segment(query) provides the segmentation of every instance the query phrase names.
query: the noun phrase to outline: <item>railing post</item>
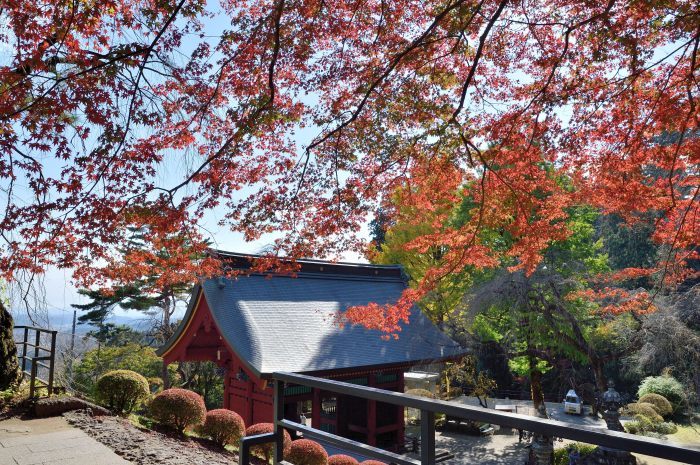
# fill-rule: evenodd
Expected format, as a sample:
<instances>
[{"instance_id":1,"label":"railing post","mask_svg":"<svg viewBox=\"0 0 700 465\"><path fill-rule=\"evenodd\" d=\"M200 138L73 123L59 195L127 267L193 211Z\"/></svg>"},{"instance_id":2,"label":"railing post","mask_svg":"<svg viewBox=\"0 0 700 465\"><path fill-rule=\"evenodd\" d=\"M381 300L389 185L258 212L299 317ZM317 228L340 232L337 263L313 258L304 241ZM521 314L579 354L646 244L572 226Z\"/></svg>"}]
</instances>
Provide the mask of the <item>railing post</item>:
<instances>
[{"instance_id":1,"label":"railing post","mask_svg":"<svg viewBox=\"0 0 700 465\"><path fill-rule=\"evenodd\" d=\"M55 349L56 345L57 331L51 331L51 344L50 348L51 350L50 354L49 369L48 385L47 390L48 388L47 396L50 397L53 393L54 372L55 360Z\"/></svg>"},{"instance_id":2,"label":"railing post","mask_svg":"<svg viewBox=\"0 0 700 465\"><path fill-rule=\"evenodd\" d=\"M24 381L26 369L27 344L28 342L28 332L29 330L26 326L24 329L23 343L22 358L21 356L22 364L21 370L22 372L22 381Z\"/></svg>"},{"instance_id":3,"label":"railing post","mask_svg":"<svg viewBox=\"0 0 700 465\"><path fill-rule=\"evenodd\" d=\"M435 465L435 413L431 411L421 410L421 442L420 447L421 465Z\"/></svg>"},{"instance_id":4,"label":"railing post","mask_svg":"<svg viewBox=\"0 0 700 465\"><path fill-rule=\"evenodd\" d=\"M273 464L277 465L284 459L283 455L284 443L284 433L283 429L279 424L280 421L284 419L284 395L285 383L282 381L274 380L274 423L275 443L273 460Z\"/></svg>"},{"instance_id":5,"label":"railing post","mask_svg":"<svg viewBox=\"0 0 700 465\"><path fill-rule=\"evenodd\" d=\"M35 329L35 339L34 356L31 363L32 367L31 373L30 390L30 397L33 398L37 390L36 386L37 370L37 360L36 360L39 356L39 349L41 341L41 332Z\"/></svg>"},{"instance_id":6,"label":"railing post","mask_svg":"<svg viewBox=\"0 0 700 465\"><path fill-rule=\"evenodd\" d=\"M33 359L31 365L30 386L30 391L29 395L30 399L34 398L35 394L35 385L37 366L34 360Z\"/></svg>"},{"instance_id":7,"label":"railing post","mask_svg":"<svg viewBox=\"0 0 700 465\"><path fill-rule=\"evenodd\" d=\"M239 465L250 465L250 444L245 441L243 436L240 441L239 454Z\"/></svg>"}]
</instances>

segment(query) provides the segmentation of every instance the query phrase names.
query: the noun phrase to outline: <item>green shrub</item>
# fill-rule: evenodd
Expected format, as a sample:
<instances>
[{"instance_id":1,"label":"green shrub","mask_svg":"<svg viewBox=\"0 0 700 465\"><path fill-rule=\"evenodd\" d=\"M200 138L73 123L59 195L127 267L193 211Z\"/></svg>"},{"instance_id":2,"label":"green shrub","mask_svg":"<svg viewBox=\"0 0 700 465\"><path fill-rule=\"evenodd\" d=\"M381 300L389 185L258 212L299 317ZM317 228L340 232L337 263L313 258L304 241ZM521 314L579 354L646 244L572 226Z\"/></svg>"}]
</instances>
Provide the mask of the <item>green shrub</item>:
<instances>
[{"instance_id":1,"label":"green shrub","mask_svg":"<svg viewBox=\"0 0 700 465\"><path fill-rule=\"evenodd\" d=\"M295 465L328 465L328 455L326 451L321 445L314 441L306 439L301 439L292 442L290 449L289 454L285 455L285 460Z\"/></svg>"},{"instance_id":2,"label":"green shrub","mask_svg":"<svg viewBox=\"0 0 700 465\"><path fill-rule=\"evenodd\" d=\"M219 445L223 447L228 444L236 444L245 433L245 425L243 419L235 412L225 409L216 409L206 413L204 424L200 427L200 433L204 436L208 437Z\"/></svg>"},{"instance_id":3,"label":"green shrub","mask_svg":"<svg viewBox=\"0 0 700 465\"><path fill-rule=\"evenodd\" d=\"M643 435L649 432L654 431L655 423L644 415L639 415L635 415L635 421L627 422L624 426L627 432L632 434L636 434Z\"/></svg>"},{"instance_id":4,"label":"green shrub","mask_svg":"<svg viewBox=\"0 0 700 465\"><path fill-rule=\"evenodd\" d=\"M587 444L577 443L573 443L568 446L563 448L559 448L555 449L554 454L554 465L569 465L569 452L571 448L575 449L579 454L580 458L584 457L591 454L596 448L597 446Z\"/></svg>"},{"instance_id":5,"label":"green shrub","mask_svg":"<svg viewBox=\"0 0 700 465\"><path fill-rule=\"evenodd\" d=\"M154 397L150 405L151 417L163 425L173 428L181 433L189 427L200 424L204 421L206 412L204 402L201 396L195 392L184 389L174 388L165 390Z\"/></svg>"},{"instance_id":6,"label":"green shrub","mask_svg":"<svg viewBox=\"0 0 700 465\"><path fill-rule=\"evenodd\" d=\"M647 417L651 422L655 423L659 423L663 421L663 419L656 410L652 404L646 403L632 403L627 405L626 410L630 413L634 415L641 415Z\"/></svg>"},{"instance_id":7,"label":"green shrub","mask_svg":"<svg viewBox=\"0 0 700 465\"><path fill-rule=\"evenodd\" d=\"M649 393L644 395L639 399L638 403L646 403L650 404L654 407L658 414L665 418L669 416L673 413L673 407L667 399L661 395L653 393Z\"/></svg>"},{"instance_id":8,"label":"green shrub","mask_svg":"<svg viewBox=\"0 0 700 465\"><path fill-rule=\"evenodd\" d=\"M128 414L150 395L148 381L143 376L133 371L127 370L115 370L106 373L99 378L96 384L95 391L96 398L98 402L104 405L117 414Z\"/></svg>"},{"instance_id":9,"label":"green shrub","mask_svg":"<svg viewBox=\"0 0 700 465\"><path fill-rule=\"evenodd\" d=\"M359 465L359 461L350 456L342 454L335 454L337 455L330 456L328 460L328 465Z\"/></svg>"},{"instance_id":10,"label":"green shrub","mask_svg":"<svg viewBox=\"0 0 700 465\"><path fill-rule=\"evenodd\" d=\"M659 434L666 435L674 434L678 431L678 427L674 423L670 422L662 422L654 425L654 431Z\"/></svg>"},{"instance_id":11,"label":"green shrub","mask_svg":"<svg viewBox=\"0 0 700 465\"><path fill-rule=\"evenodd\" d=\"M152 394L156 394L162 391L164 386L164 382L162 378L158 377L150 377L146 379L148 380L149 388Z\"/></svg>"},{"instance_id":12,"label":"green shrub","mask_svg":"<svg viewBox=\"0 0 700 465\"><path fill-rule=\"evenodd\" d=\"M636 421L629 421L624 424L624 428L627 433L631 434L635 434L635 435L640 433L641 428L638 422Z\"/></svg>"},{"instance_id":13,"label":"green shrub","mask_svg":"<svg viewBox=\"0 0 700 465\"><path fill-rule=\"evenodd\" d=\"M254 435L272 433L274 430L274 425L271 423L257 423L246 428L245 436L250 436ZM259 456L262 456L268 463L273 454L274 443L267 443L251 447L251 452ZM289 453L291 447L292 441L291 437L287 431L283 430L284 433L283 438L283 456L286 458Z\"/></svg>"},{"instance_id":14,"label":"green shrub","mask_svg":"<svg viewBox=\"0 0 700 465\"><path fill-rule=\"evenodd\" d=\"M433 399L435 399L435 395L431 392L425 389L410 389L405 392L406 394L416 396L428 398Z\"/></svg>"},{"instance_id":15,"label":"green shrub","mask_svg":"<svg viewBox=\"0 0 700 465\"><path fill-rule=\"evenodd\" d=\"M643 380L638 390L638 395L640 398L650 393L659 394L668 400L672 405L674 413L680 410L686 399L685 389L681 383L670 375L661 375L663 376L648 377Z\"/></svg>"},{"instance_id":16,"label":"green shrub","mask_svg":"<svg viewBox=\"0 0 700 465\"><path fill-rule=\"evenodd\" d=\"M139 373L148 379L152 377L160 377L162 373L162 358L156 355L154 348L131 343L126 345L118 347L105 346L85 352L79 362L73 365L73 380L71 388L86 394L93 393L95 389L95 384L100 374L113 370L129 370ZM172 365L169 369L170 379L177 379L176 367Z\"/></svg>"}]
</instances>

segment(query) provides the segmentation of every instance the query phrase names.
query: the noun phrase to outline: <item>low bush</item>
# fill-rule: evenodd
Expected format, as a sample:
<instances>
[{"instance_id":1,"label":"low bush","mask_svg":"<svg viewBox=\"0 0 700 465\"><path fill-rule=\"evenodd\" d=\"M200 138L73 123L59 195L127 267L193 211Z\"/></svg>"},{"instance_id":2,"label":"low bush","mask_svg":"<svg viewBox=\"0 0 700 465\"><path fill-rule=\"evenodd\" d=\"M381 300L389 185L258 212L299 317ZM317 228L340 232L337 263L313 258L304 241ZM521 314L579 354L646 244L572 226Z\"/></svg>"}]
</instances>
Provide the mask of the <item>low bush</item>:
<instances>
[{"instance_id":1,"label":"low bush","mask_svg":"<svg viewBox=\"0 0 700 465\"><path fill-rule=\"evenodd\" d=\"M203 398L195 392L184 389L172 388L163 391L155 396L150 404L151 417L163 425L170 427L182 433L189 427L201 424L205 418L206 410Z\"/></svg>"},{"instance_id":2,"label":"low bush","mask_svg":"<svg viewBox=\"0 0 700 465\"><path fill-rule=\"evenodd\" d=\"M104 346L85 352L79 361L73 365L73 376L71 387L83 393L91 393L95 391L95 383L96 375L113 370L130 370L138 373L147 378L161 376L162 368L162 359L155 354L155 348L146 346L136 343L130 343L119 347ZM168 368L170 379L177 379L177 372L174 364Z\"/></svg>"},{"instance_id":3,"label":"low bush","mask_svg":"<svg viewBox=\"0 0 700 465\"><path fill-rule=\"evenodd\" d=\"M635 415L635 420L628 422L624 425L625 430L629 433L634 434L643 435L654 430L654 422L644 415L639 415Z\"/></svg>"},{"instance_id":4,"label":"low bush","mask_svg":"<svg viewBox=\"0 0 700 465\"><path fill-rule=\"evenodd\" d=\"M661 375L663 376L648 377L643 380L638 390L638 395L640 398L650 393L661 395L671 403L674 413L680 410L686 399L686 394L685 389L679 381L670 375Z\"/></svg>"},{"instance_id":5,"label":"low bush","mask_svg":"<svg viewBox=\"0 0 700 465\"><path fill-rule=\"evenodd\" d=\"M328 465L328 455L324 448L318 443L314 441L306 439L298 439L300 440L293 441L290 448L289 454L285 455L285 460L295 465Z\"/></svg>"},{"instance_id":6,"label":"low bush","mask_svg":"<svg viewBox=\"0 0 700 465\"><path fill-rule=\"evenodd\" d=\"M416 396L434 399L435 395L431 392L425 389L410 389L405 392L406 394Z\"/></svg>"},{"instance_id":7,"label":"low bush","mask_svg":"<svg viewBox=\"0 0 700 465\"><path fill-rule=\"evenodd\" d=\"M149 396L150 392L148 382L145 377L133 371L127 370L115 370L106 373L99 378L95 386L95 392L96 400L101 404L107 407L115 413L122 415L130 413L144 400Z\"/></svg>"},{"instance_id":8,"label":"low bush","mask_svg":"<svg viewBox=\"0 0 700 465\"><path fill-rule=\"evenodd\" d=\"M225 409L216 409L206 413L205 421L198 431L203 435L210 438L217 444L223 447L228 444L236 444L245 433L245 425L241 416L235 412Z\"/></svg>"},{"instance_id":9,"label":"low bush","mask_svg":"<svg viewBox=\"0 0 700 465\"><path fill-rule=\"evenodd\" d=\"M554 465L569 465L569 455L572 449L576 451L581 459L589 455L595 450L597 446L587 444L577 443L573 443L568 446L564 448L555 449L554 454Z\"/></svg>"},{"instance_id":10,"label":"low bush","mask_svg":"<svg viewBox=\"0 0 700 465\"><path fill-rule=\"evenodd\" d=\"M627 422L624 426L626 431L632 434L636 434L641 435L658 438L662 438L666 435L675 434L678 430L678 426L671 422L652 423L649 419L642 415L637 415L635 421Z\"/></svg>"},{"instance_id":11,"label":"low bush","mask_svg":"<svg viewBox=\"0 0 700 465\"><path fill-rule=\"evenodd\" d=\"M659 434L666 435L675 434L678 430L677 425L671 422L662 422L654 425L654 431Z\"/></svg>"},{"instance_id":12,"label":"low bush","mask_svg":"<svg viewBox=\"0 0 700 465\"><path fill-rule=\"evenodd\" d=\"M641 415L647 417L651 422L655 423L659 423L663 421L663 417L659 414L652 404L646 403L632 403L627 405L626 410L630 413L634 415Z\"/></svg>"},{"instance_id":13,"label":"low bush","mask_svg":"<svg viewBox=\"0 0 700 465\"><path fill-rule=\"evenodd\" d=\"M360 465L388 465L385 463L380 461L374 460L366 460L362 462L361 461Z\"/></svg>"},{"instance_id":14,"label":"low bush","mask_svg":"<svg viewBox=\"0 0 700 465\"><path fill-rule=\"evenodd\" d=\"M669 416L673 413L673 407L667 399L661 395L654 393L648 393L639 398L638 403L646 403L650 404L654 407L658 414L665 418Z\"/></svg>"},{"instance_id":15,"label":"low bush","mask_svg":"<svg viewBox=\"0 0 700 465\"><path fill-rule=\"evenodd\" d=\"M328 461L328 465L359 465L359 461L350 456L341 454L337 454L329 457Z\"/></svg>"},{"instance_id":16,"label":"low bush","mask_svg":"<svg viewBox=\"0 0 700 465\"><path fill-rule=\"evenodd\" d=\"M270 433L274 432L274 425L271 423L257 423L246 428L245 432L245 436L249 436ZM265 460L269 461L273 454L274 443L268 443L251 447L251 452L259 456L262 456ZM284 429L283 450L283 456L286 458L289 453L292 443L291 435Z\"/></svg>"}]
</instances>

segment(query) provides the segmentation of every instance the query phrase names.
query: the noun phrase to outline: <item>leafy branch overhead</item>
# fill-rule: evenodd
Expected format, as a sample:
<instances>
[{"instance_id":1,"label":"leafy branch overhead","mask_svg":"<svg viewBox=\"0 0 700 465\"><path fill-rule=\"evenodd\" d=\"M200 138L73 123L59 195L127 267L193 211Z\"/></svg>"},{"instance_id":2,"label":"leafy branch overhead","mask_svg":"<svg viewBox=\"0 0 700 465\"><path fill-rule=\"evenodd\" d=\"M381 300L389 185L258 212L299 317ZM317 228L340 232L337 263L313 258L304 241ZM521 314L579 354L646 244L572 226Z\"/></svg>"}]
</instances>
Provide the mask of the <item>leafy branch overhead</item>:
<instances>
[{"instance_id":1,"label":"leafy branch overhead","mask_svg":"<svg viewBox=\"0 0 700 465\"><path fill-rule=\"evenodd\" d=\"M403 211L411 211L414 224L433 225L407 243L407 251L440 250L440 256L395 306L374 305L348 312L350 320L393 333L414 303L436 289L447 275L503 265L531 276L543 262L546 249L572 235L571 208L585 204L632 225L652 214L651 241L664 252L662 261L631 266L624 276L640 279L649 275L666 286L689 277L688 262L696 260L700 231L700 124L699 87L700 10L695 0L597 2L485 0L327 2L323 0L185 0L67 1L7 0L0 9L0 48L0 183L4 197L0 234L0 270L5 278L42 271L51 266L76 269L76 281L84 287L99 286L105 263L110 263L128 241L130 228L148 228L152 240L169 249L175 273L164 275L158 285L193 281L216 270L215 260L184 261L190 247L204 251L208 215L250 240L273 236L270 256L337 256L349 250L366 251L361 229L380 206L391 222ZM463 221L451 222L451 204L468 198ZM167 240L177 230L187 241Z\"/></svg>"}]
</instances>

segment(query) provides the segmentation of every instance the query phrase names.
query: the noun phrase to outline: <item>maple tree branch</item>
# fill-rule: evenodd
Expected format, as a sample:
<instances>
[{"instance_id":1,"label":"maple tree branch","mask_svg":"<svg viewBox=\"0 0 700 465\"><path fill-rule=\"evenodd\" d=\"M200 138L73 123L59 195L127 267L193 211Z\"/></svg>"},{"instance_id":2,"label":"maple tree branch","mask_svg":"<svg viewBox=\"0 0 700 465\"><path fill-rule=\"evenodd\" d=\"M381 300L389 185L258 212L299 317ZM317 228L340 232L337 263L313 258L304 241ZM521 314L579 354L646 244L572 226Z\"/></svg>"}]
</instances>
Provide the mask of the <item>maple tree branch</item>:
<instances>
[{"instance_id":1,"label":"maple tree branch","mask_svg":"<svg viewBox=\"0 0 700 465\"><path fill-rule=\"evenodd\" d=\"M491 30L503 11L509 0L501 0L495 12L488 22L479 38L477 49L471 66L468 74L462 86L459 103L452 115L452 120L456 120L464 106L468 89L473 79L481 57L483 53L486 40Z\"/></svg>"},{"instance_id":2,"label":"maple tree branch","mask_svg":"<svg viewBox=\"0 0 700 465\"><path fill-rule=\"evenodd\" d=\"M53 79L53 84L40 95L33 99L27 104L11 112L0 115L0 120L9 120L23 112L29 110L42 101L49 95L62 83L93 72L112 65L119 61L142 54L147 48L137 48L125 53L121 53L122 46L117 54L106 54L109 58L105 61L101 61L97 64L62 77ZM2 91L2 93L10 91L14 87L11 87Z\"/></svg>"},{"instance_id":3,"label":"maple tree branch","mask_svg":"<svg viewBox=\"0 0 700 465\"><path fill-rule=\"evenodd\" d=\"M372 82L362 97L355 110L351 113L350 117L330 131L320 137L315 139L306 149L307 157L307 162L302 173L302 179L308 163L308 153L332 137L338 132L351 124L357 119L367 103L370 97L379 86L394 70L405 57L414 50L422 46L424 41L437 27L447 15L465 2L467 0L457 0L456 2L449 5L433 19L430 25L403 50L392 59L388 66L381 75ZM479 5L483 4L483 0L482 1Z\"/></svg>"},{"instance_id":4,"label":"maple tree branch","mask_svg":"<svg viewBox=\"0 0 700 465\"><path fill-rule=\"evenodd\" d=\"M278 0L273 21L274 19L273 37L274 43L272 53L272 57L268 69L269 98L266 106L272 106L275 98L275 85L274 81L275 73L275 66L276 66L280 50L280 39L281 19L285 3L285 0Z\"/></svg>"}]
</instances>

